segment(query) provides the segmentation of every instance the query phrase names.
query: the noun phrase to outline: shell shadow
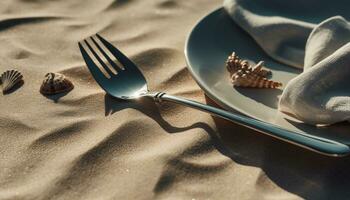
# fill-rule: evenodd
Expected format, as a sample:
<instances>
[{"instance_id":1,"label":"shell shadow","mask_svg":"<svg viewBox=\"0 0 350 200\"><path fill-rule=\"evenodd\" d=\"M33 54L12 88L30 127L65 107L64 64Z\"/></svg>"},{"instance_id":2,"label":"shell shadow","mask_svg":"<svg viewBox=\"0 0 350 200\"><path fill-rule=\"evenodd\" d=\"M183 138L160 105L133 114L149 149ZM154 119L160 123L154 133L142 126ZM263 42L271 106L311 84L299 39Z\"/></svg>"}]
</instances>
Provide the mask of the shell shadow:
<instances>
[{"instance_id":1,"label":"shell shadow","mask_svg":"<svg viewBox=\"0 0 350 200\"><path fill-rule=\"evenodd\" d=\"M42 95L48 99L52 100L54 103L58 103L59 99L67 95L70 91L67 91L65 92L53 95Z\"/></svg>"}]
</instances>

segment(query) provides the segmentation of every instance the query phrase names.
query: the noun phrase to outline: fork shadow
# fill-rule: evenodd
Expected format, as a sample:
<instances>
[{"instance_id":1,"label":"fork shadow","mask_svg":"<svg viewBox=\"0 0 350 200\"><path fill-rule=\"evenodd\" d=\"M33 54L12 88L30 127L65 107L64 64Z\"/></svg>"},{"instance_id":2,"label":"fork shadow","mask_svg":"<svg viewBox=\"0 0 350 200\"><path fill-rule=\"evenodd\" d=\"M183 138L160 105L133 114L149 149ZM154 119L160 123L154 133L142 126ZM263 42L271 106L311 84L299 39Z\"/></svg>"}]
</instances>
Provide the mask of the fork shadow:
<instances>
[{"instance_id":1,"label":"fork shadow","mask_svg":"<svg viewBox=\"0 0 350 200\"><path fill-rule=\"evenodd\" d=\"M213 133L213 131L207 124L203 123L196 123L189 126L183 127L177 127L173 126L162 117L159 110L159 106L151 99L147 98L143 98L136 100L129 100L127 101L114 98L107 94L105 96L105 116L111 115L119 111L127 108L131 108L139 111L151 118L159 124L163 129L169 133L175 133L184 131L195 128L201 128L205 130L207 132Z\"/></svg>"},{"instance_id":2,"label":"fork shadow","mask_svg":"<svg viewBox=\"0 0 350 200\"><path fill-rule=\"evenodd\" d=\"M106 94L104 99L105 101L105 116L109 116L116 112L120 111L124 109L129 108L135 109L141 112L147 116L151 118L160 125L160 127L168 133L173 134L189 130L194 129L200 128L211 137L211 142L218 151L225 155L235 154L231 151L225 147L218 136L217 131L210 127L207 123L199 122L183 127L178 127L174 126L163 118L159 109L159 105L158 105L151 99L147 98L143 98L138 100L130 101L126 101L114 98L107 94ZM235 155L237 159L240 155Z\"/></svg>"},{"instance_id":3,"label":"fork shadow","mask_svg":"<svg viewBox=\"0 0 350 200\"><path fill-rule=\"evenodd\" d=\"M105 116L111 115L119 111L127 108L131 108L139 111L156 121L161 127L169 133L174 133L188 130L194 128L202 128L207 131L211 132L212 130L207 124L203 123L198 123L185 127L177 127L173 126L165 120L164 119L161 115L159 111L158 107L155 102L151 99L146 98L142 98L137 100L129 100L127 101L114 98L107 94L105 96Z\"/></svg>"}]
</instances>

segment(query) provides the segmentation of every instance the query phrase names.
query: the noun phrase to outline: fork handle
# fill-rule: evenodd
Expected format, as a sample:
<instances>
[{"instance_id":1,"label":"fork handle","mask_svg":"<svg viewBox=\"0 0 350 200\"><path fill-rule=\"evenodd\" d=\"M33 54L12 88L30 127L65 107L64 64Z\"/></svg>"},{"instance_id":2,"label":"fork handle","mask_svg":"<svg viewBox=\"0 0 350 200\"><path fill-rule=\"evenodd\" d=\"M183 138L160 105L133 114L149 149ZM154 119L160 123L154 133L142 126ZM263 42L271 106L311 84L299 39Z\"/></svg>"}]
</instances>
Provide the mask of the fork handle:
<instances>
[{"instance_id":1,"label":"fork handle","mask_svg":"<svg viewBox=\"0 0 350 200\"><path fill-rule=\"evenodd\" d=\"M159 102L163 101L167 101L183 105L197 109L228 120L271 136L285 141L316 152L329 156L339 157L348 155L350 153L350 149L347 145L331 140L304 133L290 131L275 125L265 122L241 115L232 113L224 110L194 101L183 98L173 96L162 93L158 93L155 98Z\"/></svg>"}]
</instances>

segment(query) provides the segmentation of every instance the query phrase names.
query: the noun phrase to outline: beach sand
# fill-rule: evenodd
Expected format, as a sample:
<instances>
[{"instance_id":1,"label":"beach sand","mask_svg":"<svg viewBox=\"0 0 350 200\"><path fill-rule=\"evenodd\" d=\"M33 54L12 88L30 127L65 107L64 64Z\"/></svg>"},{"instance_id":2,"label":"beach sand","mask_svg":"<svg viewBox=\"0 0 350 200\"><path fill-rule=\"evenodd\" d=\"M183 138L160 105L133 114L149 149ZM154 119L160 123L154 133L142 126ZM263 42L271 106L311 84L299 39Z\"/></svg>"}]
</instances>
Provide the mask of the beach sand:
<instances>
[{"instance_id":1,"label":"beach sand","mask_svg":"<svg viewBox=\"0 0 350 200\"><path fill-rule=\"evenodd\" d=\"M17 69L23 73L25 84L10 94L0 96L0 199L194 199L317 199L346 196L350 193L347 188L350 178L348 159L327 158L298 148L193 109L169 103L157 105L147 99L134 102L119 101L108 96L92 78L79 52L77 42L97 32L116 45L139 66L148 80L150 89L188 98L214 105L203 93L189 74L183 53L186 37L200 18L221 5L221 0L78 0L71 1L20 0L3 0L0 4L0 70ZM67 76L75 85L75 89L63 96L50 98L41 95L38 88L47 72L58 72Z\"/></svg>"}]
</instances>

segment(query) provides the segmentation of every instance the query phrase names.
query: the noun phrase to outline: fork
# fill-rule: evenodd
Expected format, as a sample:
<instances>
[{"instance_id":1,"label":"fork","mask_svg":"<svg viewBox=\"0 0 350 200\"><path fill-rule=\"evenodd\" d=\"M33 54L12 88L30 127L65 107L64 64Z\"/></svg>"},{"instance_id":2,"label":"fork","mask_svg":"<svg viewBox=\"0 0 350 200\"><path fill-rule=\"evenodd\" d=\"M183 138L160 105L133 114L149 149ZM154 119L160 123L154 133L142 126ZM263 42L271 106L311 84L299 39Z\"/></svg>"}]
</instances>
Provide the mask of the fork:
<instances>
[{"instance_id":1,"label":"fork","mask_svg":"<svg viewBox=\"0 0 350 200\"><path fill-rule=\"evenodd\" d=\"M239 114L235 114L218 108L190 100L169 95L163 92L149 92L146 80L139 68L126 56L109 42L97 34L78 43L82 56L85 61L87 66L97 83L110 95L116 98L126 100L131 100L141 98L153 98L155 102L161 103L163 101L171 102L194 108L228 120L271 136L313 151L325 155L337 157L345 156L350 153L350 148L346 145L332 140L319 137L305 133L291 131L272 124L248 117Z\"/></svg>"}]
</instances>

